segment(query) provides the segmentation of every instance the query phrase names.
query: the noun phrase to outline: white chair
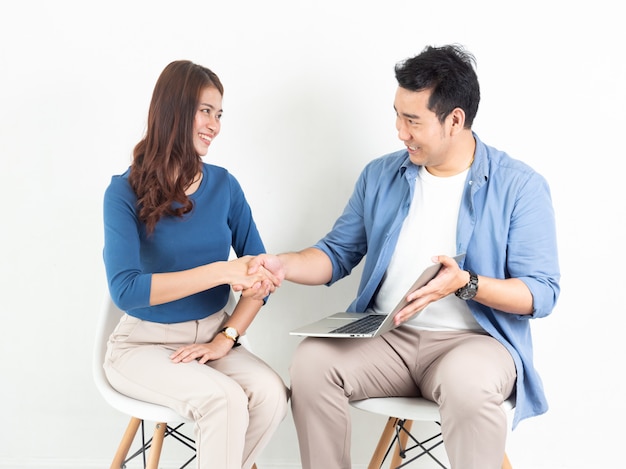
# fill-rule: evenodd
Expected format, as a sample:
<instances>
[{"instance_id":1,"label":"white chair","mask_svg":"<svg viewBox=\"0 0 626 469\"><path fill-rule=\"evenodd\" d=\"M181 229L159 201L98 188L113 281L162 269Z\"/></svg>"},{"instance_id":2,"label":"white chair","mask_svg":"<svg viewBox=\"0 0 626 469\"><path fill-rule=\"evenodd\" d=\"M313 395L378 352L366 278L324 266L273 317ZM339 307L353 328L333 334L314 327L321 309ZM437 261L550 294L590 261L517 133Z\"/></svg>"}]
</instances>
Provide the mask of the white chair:
<instances>
[{"instance_id":1,"label":"white chair","mask_svg":"<svg viewBox=\"0 0 626 469\"><path fill-rule=\"evenodd\" d=\"M398 469L405 466L423 456L427 455L442 468L446 469L444 463L440 461L432 451L444 443L440 431L425 439L420 440L410 433L413 421L433 422L440 423L439 407L436 403L424 398L414 397L384 397L382 398L372 398L350 402L353 407L365 411L389 417L367 469L380 469L383 463L395 445L397 450L393 452L390 467ZM503 408L508 411L514 408L514 399L503 402ZM506 454L502 464L502 469L513 469ZM407 451L416 450L411 459L404 461L407 456Z\"/></svg>"},{"instance_id":2,"label":"white chair","mask_svg":"<svg viewBox=\"0 0 626 469\"><path fill-rule=\"evenodd\" d=\"M187 467L196 457L194 440L178 431L181 426L189 421L170 408L135 399L120 393L111 386L106 377L103 367L108 339L124 312L116 307L107 294L100 316L96 332L93 357L93 377L97 388L105 401L115 409L129 416L130 421L122 438L109 469L124 469L128 461L140 455L142 456L144 469L158 469L159 460L165 436L172 437L192 450L192 456L182 465L180 469ZM142 426L142 446L128 458L128 453L137 433L138 427ZM144 421L156 422L152 437L146 442L144 430ZM250 348L244 335L239 341L245 346ZM231 291L230 301L236 301ZM149 456L146 462L146 452Z\"/></svg>"}]
</instances>

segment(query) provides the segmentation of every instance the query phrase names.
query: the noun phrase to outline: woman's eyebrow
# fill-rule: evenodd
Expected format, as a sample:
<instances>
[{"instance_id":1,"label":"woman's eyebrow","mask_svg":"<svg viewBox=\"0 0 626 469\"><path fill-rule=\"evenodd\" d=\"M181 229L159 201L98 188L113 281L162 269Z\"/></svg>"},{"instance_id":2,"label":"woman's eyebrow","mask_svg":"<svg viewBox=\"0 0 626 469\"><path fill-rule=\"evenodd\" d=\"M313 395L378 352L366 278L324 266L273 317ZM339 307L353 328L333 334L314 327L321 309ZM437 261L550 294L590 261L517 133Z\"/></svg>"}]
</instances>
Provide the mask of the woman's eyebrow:
<instances>
[{"instance_id":1,"label":"woman's eyebrow","mask_svg":"<svg viewBox=\"0 0 626 469\"><path fill-rule=\"evenodd\" d=\"M200 103L200 106L205 106L211 109L215 109L215 106L212 105L207 103ZM219 109L218 112L223 112L223 109Z\"/></svg>"}]
</instances>

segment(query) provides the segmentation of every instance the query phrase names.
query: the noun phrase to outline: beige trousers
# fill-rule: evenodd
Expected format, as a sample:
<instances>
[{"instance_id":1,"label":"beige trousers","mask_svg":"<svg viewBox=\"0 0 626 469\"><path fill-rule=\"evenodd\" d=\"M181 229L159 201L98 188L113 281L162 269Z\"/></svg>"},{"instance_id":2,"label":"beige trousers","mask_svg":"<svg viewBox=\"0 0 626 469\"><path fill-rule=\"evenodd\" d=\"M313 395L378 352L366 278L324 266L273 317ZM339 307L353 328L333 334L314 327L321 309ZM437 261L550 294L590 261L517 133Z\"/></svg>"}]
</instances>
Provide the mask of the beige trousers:
<instances>
[{"instance_id":1,"label":"beige trousers","mask_svg":"<svg viewBox=\"0 0 626 469\"><path fill-rule=\"evenodd\" d=\"M201 365L196 361L188 363L172 363L169 358L172 351L184 344L210 342L227 318L226 312L219 312L203 320L172 324L159 324L124 315L110 339L105 364L106 374L112 386L122 393L135 398L167 406L195 422L194 429L197 451L197 468L202 469L246 469L252 466L259 453L266 445L288 410L288 391L280 376L259 358L243 347L235 347L224 358Z\"/></svg>"},{"instance_id":2,"label":"beige trousers","mask_svg":"<svg viewBox=\"0 0 626 469\"><path fill-rule=\"evenodd\" d=\"M299 442L303 469L347 469L351 467L351 429L349 401L372 397L395 396L422 396L439 403L444 444L453 469L500 469L504 455L507 430L507 416L500 406L513 390L516 377L514 362L508 351L497 341L490 336L471 332L446 332L420 331L404 326L373 339L330 339L308 338L302 341L296 351L290 368L292 396L292 409Z\"/></svg>"}]
</instances>

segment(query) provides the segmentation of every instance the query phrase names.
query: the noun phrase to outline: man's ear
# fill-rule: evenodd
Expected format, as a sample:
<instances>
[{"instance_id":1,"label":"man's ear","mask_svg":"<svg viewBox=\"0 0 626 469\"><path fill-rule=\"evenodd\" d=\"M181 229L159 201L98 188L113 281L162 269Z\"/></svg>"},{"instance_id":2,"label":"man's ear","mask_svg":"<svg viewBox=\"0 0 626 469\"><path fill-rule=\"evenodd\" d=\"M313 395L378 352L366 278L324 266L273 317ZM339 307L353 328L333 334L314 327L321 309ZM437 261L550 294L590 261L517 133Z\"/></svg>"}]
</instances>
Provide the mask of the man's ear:
<instances>
[{"instance_id":1,"label":"man's ear","mask_svg":"<svg viewBox=\"0 0 626 469\"><path fill-rule=\"evenodd\" d=\"M449 114L447 120L449 120L450 126L451 136L463 130L465 121L465 114L462 109L457 107Z\"/></svg>"}]
</instances>

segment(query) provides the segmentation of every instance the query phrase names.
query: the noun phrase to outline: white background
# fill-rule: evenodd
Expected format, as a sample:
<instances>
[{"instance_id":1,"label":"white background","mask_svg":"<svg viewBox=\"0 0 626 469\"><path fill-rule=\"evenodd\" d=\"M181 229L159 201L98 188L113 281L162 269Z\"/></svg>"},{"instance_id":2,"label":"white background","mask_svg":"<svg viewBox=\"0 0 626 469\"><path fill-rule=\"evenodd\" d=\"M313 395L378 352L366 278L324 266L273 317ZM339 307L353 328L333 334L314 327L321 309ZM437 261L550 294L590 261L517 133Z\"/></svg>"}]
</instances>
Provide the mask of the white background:
<instances>
[{"instance_id":1,"label":"white background","mask_svg":"<svg viewBox=\"0 0 626 469\"><path fill-rule=\"evenodd\" d=\"M626 82L624 22L615 1L533 1L511 3L485 0L436 2L388 0L384 2L330 1L107 1L38 1L4 2L0 8L0 258L0 406L0 468L107 468L127 419L106 405L92 383L91 354L94 330L105 288L102 260L102 196L111 176L127 168L133 146L142 137L151 91L160 72L171 60L190 59L214 69L225 85L223 128L205 160L228 168L243 185L269 252L306 248L325 234L343 208L360 170L372 158L400 148L393 121L394 64L430 44L461 43L476 55L483 97L474 129L484 141L532 165L550 181L557 216L562 274L562 295L553 316L533 322L536 357L551 407L546 415L522 422L509 438L507 450L515 469L623 468L624 373L624 153ZM353 298L359 272L331 288L285 285L267 304L249 332L255 350L288 381L288 365L298 339L288 336L288 330L332 310L345 308ZM258 462L261 468L297 468L300 462L290 413ZM384 420L355 410L354 467L364 467Z\"/></svg>"}]
</instances>

